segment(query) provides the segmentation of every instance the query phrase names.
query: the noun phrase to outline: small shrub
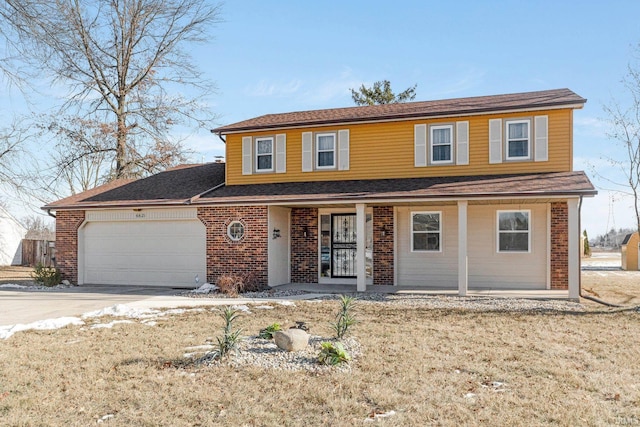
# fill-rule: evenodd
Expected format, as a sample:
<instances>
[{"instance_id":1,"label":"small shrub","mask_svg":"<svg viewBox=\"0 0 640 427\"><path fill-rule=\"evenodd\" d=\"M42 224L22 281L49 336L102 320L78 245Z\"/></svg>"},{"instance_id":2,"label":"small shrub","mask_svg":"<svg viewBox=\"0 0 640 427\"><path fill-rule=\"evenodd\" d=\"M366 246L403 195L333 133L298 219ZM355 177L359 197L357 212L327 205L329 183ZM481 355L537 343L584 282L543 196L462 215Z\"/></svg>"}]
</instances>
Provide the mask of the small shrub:
<instances>
[{"instance_id":1,"label":"small shrub","mask_svg":"<svg viewBox=\"0 0 640 427\"><path fill-rule=\"evenodd\" d=\"M219 276L215 283L219 288L221 292L232 297L236 297L240 294L247 292L259 292L269 288L268 286L261 285L253 271L248 273L236 274L227 274Z\"/></svg>"},{"instance_id":2,"label":"small shrub","mask_svg":"<svg viewBox=\"0 0 640 427\"><path fill-rule=\"evenodd\" d=\"M341 343L321 342L321 349L318 355L318 363L323 365L327 365L334 366L343 363L347 363L350 359L349 355Z\"/></svg>"},{"instance_id":3,"label":"small shrub","mask_svg":"<svg viewBox=\"0 0 640 427\"><path fill-rule=\"evenodd\" d=\"M240 315L239 311L226 306L220 315L224 319L223 333L222 337L217 337L217 345L214 351L214 357L221 360L227 357L232 352L237 352L239 351L238 347L241 340L240 334L242 329L234 329L235 323Z\"/></svg>"},{"instance_id":4,"label":"small shrub","mask_svg":"<svg viewBox=\"0 0 640 427\"><path fill-rule=\"evenodd\" d=\"M273 337L274 333L281 330L281 325L278 323L274 323L265 328L260 330L260 332L258 336L260 338L269 340L273 339Z\"/></svg>"},{"instance_id":5,"label":"small shrub","mask_svg":"<svg viewBox=\"0 0 640 427\"><path fill-rule=\"evenodd\" d=\"M218 277L215 284L219 287L220 292L232 297L237 297L240 291L240 287L239 280L238 276L232 275L223 275Z\"/></svg>"},{"instance_id":6,"label":"small shrub","mask_svg":"<svg viewBox=\"0 0 640 427\"><path fill-rule=\"evenodd\" d=\"M57 268L53 267L47 267L42 264L43 263L39 263L35 266L34 271L31 275L35 282L41 285L49 287L55 286L61 283L61 273Z\"/></svg>"},{"instance_id":7,"label":"small shrub","mask_svg":"<svg viewBox=\"0 0 640 427\"><path fill-rule=\"evenodd\" d=\"M346 334L351 326L357 322L354 313L354 307L356 299L355 297L341 295L340 300L341 306L339 311L336 316L336 321L331 323L331 327L336 334L337 339L341 339Z\"/></svg>"}]
</instances>

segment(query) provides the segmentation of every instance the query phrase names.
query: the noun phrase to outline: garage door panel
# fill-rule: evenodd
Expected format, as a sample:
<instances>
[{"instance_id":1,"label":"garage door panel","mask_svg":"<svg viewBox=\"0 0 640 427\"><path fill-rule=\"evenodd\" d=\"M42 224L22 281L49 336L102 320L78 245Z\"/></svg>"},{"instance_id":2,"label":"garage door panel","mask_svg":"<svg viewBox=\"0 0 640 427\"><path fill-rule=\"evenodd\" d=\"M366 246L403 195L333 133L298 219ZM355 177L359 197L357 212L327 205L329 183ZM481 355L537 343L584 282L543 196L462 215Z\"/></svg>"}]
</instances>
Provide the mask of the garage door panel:
<instances>
[{"instance_id":1,"label":"garage door panel","mask_svg":"<svg viewBox=\"0 0 640 427\"><path fill-rule=\"evenodd\" d=\"M135 221L91 222L84 227L84 283L109 284L122 284L177 287L182 286L194 287L196 274L202 284L206 277L206 247L205 226L198 220L184 220L180 221Z\"/></svg>"}]
</instances>

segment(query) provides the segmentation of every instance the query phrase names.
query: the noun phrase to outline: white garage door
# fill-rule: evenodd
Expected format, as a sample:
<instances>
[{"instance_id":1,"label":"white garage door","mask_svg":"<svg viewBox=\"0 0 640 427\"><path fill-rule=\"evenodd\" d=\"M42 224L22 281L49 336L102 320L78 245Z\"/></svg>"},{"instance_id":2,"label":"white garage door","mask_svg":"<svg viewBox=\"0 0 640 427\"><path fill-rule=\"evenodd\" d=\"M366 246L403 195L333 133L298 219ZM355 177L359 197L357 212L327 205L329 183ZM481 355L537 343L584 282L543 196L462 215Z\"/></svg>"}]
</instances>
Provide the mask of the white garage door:
<instances>
[{"instance_id":1,"label":"white garage door","mask_svg":"<svg viewBox=\"0 0 640 427\"><path fill-rule=\"evenodd\" d=\"M164 221L120 221L88 222L83 229L84 255L82 276L85 284L113 284L179 287L195 287L195 279L198 275L200 285L206 281L206 233L204 225L198 220L166 220Z\"/></svg>"}]
</instances>

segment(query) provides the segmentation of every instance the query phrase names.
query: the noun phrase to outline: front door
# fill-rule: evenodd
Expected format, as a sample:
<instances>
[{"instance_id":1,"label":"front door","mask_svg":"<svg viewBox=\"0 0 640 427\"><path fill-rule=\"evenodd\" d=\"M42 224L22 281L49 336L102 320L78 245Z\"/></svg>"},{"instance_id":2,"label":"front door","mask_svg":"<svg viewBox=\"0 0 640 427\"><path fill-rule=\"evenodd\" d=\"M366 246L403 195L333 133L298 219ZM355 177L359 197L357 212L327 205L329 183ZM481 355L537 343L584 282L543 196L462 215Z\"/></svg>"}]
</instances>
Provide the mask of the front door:
<instances>
[{"instance_id":1,"label":"front door","mask_svg":"<svg viewBox=\"0 0 640 427\"><path fill-rule=\"evenodd\" d=\"M357 238L356 221L356 214L332 214L331 217L331 277L338 278L356 278L356 251L357 247L356 242Z\"/></svg>"},{"instance_id":2,"label":"front door","mask_svg":"<svg viewBox=\"0 0 640 427\"><path fill-rule=\"evenodd\" d=\"M321 283L347 283L354 282L357 275L357 235L360 231L356 229L356 214L352 212L334 212L326 211L319 214L319 227L320 275L319 279ZM373 268L373 228L372 211L368 211L366 215L365 234L365 263L367 280L372 280Z\"/></svg>"}]
</instances>

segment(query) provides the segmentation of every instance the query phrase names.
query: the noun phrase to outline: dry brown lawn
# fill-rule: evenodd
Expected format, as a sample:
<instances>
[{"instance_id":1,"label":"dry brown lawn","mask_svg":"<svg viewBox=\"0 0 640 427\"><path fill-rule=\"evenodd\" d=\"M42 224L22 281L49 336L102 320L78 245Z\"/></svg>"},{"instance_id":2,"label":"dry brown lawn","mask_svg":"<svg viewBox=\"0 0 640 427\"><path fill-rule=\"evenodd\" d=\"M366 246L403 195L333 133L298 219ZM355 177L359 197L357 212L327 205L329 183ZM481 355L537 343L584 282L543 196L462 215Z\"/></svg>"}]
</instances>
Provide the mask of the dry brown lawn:
<instances>
[{"instance_id":1,"label":"dry brown lawn","mask_svg":"<svg viewBox=\"0 0 640 427\"><path fill-rule=\"evenodd\" d=\"M256 367L196 366L183 358L186 347L203 344L219 334L221 320L215 311L195 312L167 317L154 327L138 323L115 325L113 329L92 329L74 326L54 331L21 332L0 343L0 425L92 426L106 415L114 415L103 422L124 426L239 425L260 426L361 425L372 411L395 411L396 415L377 421L385 425L640 425L640 319L638 311L594 308L587 312L534 312L530 313L449 311L404 307L392 304L361 302L353 335L364 346L363 353L346 372L335 370L324 373L288 372ZM275 305L274 310L254 310L240 319L246 334L257 334L259 329L275 321L291 324L298 319L307 321L316 335L331 336L327 322L338 308L338 301L300 302L294 307Z\"/></svg>"},{"instance_id":2,"label":"dry brown lawn","mask_svg":"<svg viewBox=\"0 0 640 427\"><path fill-rule=\"evenodd\" d=\"M554 425L571 426L640 425L640 312L633 308L613 309L585 301L586 312L482 312L404 307L396 304L360 302L358 306L358 323L351 334L363 345L362 355L351 363L348 371L332 370L320 373L280 371L266 368L195 365L183 356L188 347L204 344L219 335L222 321L214 310L163 317L155 327L137 323L115 325L112 330L73 326L58 330L20 332L0 342L0 426L86 426L101 423L122 426L190 426L194 425L265 426L362 425L371 412L395 411L395 415L376 421L382 425L422 426L427 425ZM290 325L299 319L308 322L314 334L331 337L328 322L339 307L337 301L297 302L295 307L275 305L273 310L256 310L242 316L240 325L249 336L275 321ZM591 272L583 272L583 288L613 303L639 304L640 277L637 272Z\"/></svg>"},{"instance_id":3,"label":"dry brown lawn","mask_svg":"<svg viewBox=\"0 0 640 427\"><path fill-rule=\"evenodd\" d=\"M29 267L17 266L0 266L0 284L11 283L27 285L32 284L33 280L30 274L33 272L33 268Z\"/></svg>"}]
</instances>

